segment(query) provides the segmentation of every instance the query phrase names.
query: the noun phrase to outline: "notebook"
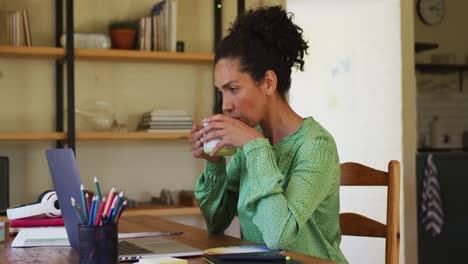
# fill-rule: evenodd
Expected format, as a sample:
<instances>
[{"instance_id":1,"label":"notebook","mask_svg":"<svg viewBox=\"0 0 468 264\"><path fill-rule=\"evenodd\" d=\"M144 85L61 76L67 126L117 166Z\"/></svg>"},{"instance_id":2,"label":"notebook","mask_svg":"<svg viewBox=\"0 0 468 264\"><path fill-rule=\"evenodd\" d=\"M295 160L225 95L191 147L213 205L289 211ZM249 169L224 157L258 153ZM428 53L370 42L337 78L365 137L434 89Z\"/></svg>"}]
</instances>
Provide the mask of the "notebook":
<instances>
[{"instance_id":1,"label":"notebook","mask_svg":"<svg viewBox=\"0 0 468 264\"><path fill-rule=\"evenodd\" d=\"M53 183L61 209L67 234L70 244L74 248L78 250L79 246L78 227L79 221L74 212L70 202L70 196L78 201L81 199L80 192L81 181L73 151L70 149L51 149L46 151L46 155ZM119 261L130 260L135 260L159 256L164 257L170 257L197 256L203 255L203 251L171 240L160 237L147 237L143 238L135 238L119 240Z\"/></svg>"},{"instance_id":2,"label":"notebook","mask_svg":"<svg viewBox=\"0 0 468 264\"><path fill-rule=\"evenodd\" d=\"M211 264L254 264L269 263L273 263L280 264L278 263L289 264L299 264L300 262L291 259L287 256L283 255L277 251L268 251L266 252L240 253L230 254L205 255L203 257L205 261Z\"/></svg>"}]
</instances>

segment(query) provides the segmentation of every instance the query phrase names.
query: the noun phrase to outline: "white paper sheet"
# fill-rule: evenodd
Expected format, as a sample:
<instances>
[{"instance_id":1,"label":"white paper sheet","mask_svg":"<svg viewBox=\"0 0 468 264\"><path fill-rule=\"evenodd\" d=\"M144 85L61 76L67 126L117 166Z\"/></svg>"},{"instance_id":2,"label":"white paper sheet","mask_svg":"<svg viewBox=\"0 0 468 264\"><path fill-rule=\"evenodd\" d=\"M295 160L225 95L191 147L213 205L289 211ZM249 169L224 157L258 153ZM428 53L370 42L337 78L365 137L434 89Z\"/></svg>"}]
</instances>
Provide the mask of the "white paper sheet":
<instances>
[{"instance_id":1,"label":"white paper sheet","mask_svg":"<svg viewBox=\"0 0 468 264\"><path fill-rule=\"evenodd\" d=\"M50 247L57 246L70 246L66 231L64 227L40 227L36 228L23 228L17 235L13 241L11 245L12 248L19 247L33 247L46 246Z\"/></svg>"},{"instance_id":2,"label":"white paper sheet","mask_svg":"<svg viewBox=\"0 0 468 264\"><path fill-rule=\"evenodd\" d=\"M11 247L33 247L48 246L46 247L55 246L70 246L68 238L65 227L39 227L35 228L22 228L13 241ZM119 239L132 238L146 237L157 236L162 236L179 235L183 232L137 232L135 233L119 233L118 235Z\"/></svg>"},{"instance_id":3,"label":"white paper sheet","mask_svg":"<svg viewBox=\"0 0 468 264\"><path fill-rule=\"evenodd\" d=\"M167 236L180 235L184 233L182 232L137 232L135 233L119 233L118 236L119 239L134 238L150 237L157 236Z\"/></svg>"}]
</instances>

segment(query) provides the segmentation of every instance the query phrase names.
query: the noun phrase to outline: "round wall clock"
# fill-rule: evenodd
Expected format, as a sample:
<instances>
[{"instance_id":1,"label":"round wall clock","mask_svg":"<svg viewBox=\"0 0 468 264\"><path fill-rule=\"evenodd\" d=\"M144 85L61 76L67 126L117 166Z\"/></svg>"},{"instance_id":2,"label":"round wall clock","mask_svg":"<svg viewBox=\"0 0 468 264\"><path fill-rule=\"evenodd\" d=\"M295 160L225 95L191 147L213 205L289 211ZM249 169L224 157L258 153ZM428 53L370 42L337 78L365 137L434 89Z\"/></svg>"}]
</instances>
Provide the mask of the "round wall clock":
<instances>
[{"instance_id":1,"label":"round wall clock","mask_svg":"<svg viewBox=\"0 0 468 264\"><path fill-rule=\"evenodd\" d=\"M445 13L445 7L444 0L418 0L417 5L417 11L418 15L422 22L428 25L435 25L441 23L444 17Z\"/></svg>"}]
</instances>

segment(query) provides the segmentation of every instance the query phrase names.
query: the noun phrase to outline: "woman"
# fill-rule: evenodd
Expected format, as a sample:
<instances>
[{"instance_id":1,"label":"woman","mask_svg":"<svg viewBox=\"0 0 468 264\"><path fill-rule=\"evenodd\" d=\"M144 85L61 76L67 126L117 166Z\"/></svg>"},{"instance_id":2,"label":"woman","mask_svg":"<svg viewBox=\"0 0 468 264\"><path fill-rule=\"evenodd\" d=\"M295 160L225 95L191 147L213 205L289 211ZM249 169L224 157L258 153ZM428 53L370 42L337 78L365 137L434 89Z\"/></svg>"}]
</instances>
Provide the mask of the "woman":
<instances>
[{"instance_id":1,"label":"woman","mask_svg":"<svg viewBox=\"0 0 468 264\"><path fill-rule=\"evenodd\" d=\"M309 47L302 37L302 29L293 23L290 16L278 6L248 12L236 20L216 50L214 75L215 85L222 93L224 115L214 115L203 120L205 127L194 123L191 139L192 156L207 160L206 165L195 186L195 194L210 232L223 232L230 224L234 216L238 215L244 239L265 244L270 248L292 250L340 262L347 262L339 248L341 237L339 225L339 191L340 167L335 143L331 135L311 117L302 118L292 110L285 97L291 83L291 68L295 66L303 70L303 57ZM226 160L215 153L224 146L239 148L226 169ZM221 140L209 155L203 153L203 143L216 138Z\"/></svg>"}]
</instances>

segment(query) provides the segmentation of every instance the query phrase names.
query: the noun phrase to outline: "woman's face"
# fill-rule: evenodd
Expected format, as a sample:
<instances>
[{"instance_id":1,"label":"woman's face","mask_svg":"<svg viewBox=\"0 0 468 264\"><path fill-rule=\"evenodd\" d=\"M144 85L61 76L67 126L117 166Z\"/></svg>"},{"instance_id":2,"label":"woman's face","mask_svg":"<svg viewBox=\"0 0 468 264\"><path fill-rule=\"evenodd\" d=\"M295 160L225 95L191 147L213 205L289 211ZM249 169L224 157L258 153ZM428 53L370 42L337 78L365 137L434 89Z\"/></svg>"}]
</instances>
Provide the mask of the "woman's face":
<instances>
[{"instance_id":1,"label":"woman's face","mask_svg":"<svg viewBox=\"0 0 468 264\"><path fill-rule=\"evenodd\" d=\"M246 124L252 127L256 125L263 119L267 96L263 88L263 84L259 84L254 81L249 74L245 73L239 71L239 59L224 58L219 60L215 66L214 74L215 84L216 88L222 92L223 100L222 108L224 113L232 117L240 120Z\"/></svg>"}]
</instances>

